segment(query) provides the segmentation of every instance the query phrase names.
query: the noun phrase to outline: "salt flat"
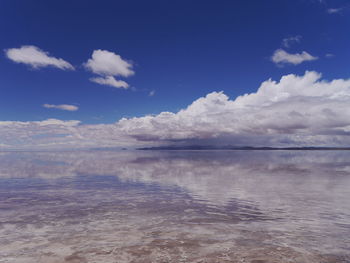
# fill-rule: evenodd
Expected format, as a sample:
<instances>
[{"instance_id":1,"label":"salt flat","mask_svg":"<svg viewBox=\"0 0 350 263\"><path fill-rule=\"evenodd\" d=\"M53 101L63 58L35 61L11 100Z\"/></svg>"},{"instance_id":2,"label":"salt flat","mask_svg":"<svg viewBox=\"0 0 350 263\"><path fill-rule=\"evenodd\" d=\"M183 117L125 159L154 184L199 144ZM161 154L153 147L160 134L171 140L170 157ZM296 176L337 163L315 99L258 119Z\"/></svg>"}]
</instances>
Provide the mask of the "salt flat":
<instances>
[{"instance_id":1,"label":"salt flat","mask_svg":"<svg viewBox=\"0 0 350 263\"><path fill-rule=\"evenodd\" d=\"M70 152L9 152L0 154L0 262L185 262L249 262L253 263L274 262L350 262L350 204L348 200L350 192L350 153L333 151L298 152L288 151L269 152L249 151L120 151L74 151Z\"/></svg>"}]
</instances>

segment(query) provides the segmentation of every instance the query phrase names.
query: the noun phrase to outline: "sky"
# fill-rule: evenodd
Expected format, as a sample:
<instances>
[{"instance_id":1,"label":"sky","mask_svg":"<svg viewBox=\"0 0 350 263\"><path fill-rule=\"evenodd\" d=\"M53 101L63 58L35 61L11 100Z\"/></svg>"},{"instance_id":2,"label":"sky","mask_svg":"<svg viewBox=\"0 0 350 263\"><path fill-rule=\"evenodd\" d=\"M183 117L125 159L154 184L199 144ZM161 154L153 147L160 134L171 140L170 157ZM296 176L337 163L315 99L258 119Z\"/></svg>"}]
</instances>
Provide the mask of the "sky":
<instances>
[{"instance_id":1,"label":"sky","mask_svg":"<svg viewBox=\"0 0 350 263\"><path fill-rule=\"evenodd\" d=\"M350 146L350 51L350 2L346 0L260 0L210 1L204 0L152 1L89 1L1 0L0 8L0 148L58 148L117 147L174 144L217 144L269 146Z\"/></svg>"}]
</instances>

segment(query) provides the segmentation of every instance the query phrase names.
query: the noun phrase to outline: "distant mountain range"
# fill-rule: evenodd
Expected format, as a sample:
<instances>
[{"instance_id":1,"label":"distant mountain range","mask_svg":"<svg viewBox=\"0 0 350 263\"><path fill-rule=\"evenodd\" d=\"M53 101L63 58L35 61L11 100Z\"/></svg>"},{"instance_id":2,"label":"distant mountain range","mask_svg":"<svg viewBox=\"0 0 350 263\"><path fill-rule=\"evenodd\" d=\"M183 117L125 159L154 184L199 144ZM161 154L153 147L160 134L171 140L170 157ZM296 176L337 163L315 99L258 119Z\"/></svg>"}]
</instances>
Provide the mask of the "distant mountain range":
<instances>
[{"instance_id":1,"label":"distant mountain range","mask_svg":"<svg viewBox=\"0 0 350 263\"><path fill-rule=\"evenodd\" d=\"M168 146L150 147L138 148L138 150L350 150L350 147L264 147L238 146L240 147L234 146L210 146L194 145L190 145L188 146Z\"/></svg>"}]
</instances>

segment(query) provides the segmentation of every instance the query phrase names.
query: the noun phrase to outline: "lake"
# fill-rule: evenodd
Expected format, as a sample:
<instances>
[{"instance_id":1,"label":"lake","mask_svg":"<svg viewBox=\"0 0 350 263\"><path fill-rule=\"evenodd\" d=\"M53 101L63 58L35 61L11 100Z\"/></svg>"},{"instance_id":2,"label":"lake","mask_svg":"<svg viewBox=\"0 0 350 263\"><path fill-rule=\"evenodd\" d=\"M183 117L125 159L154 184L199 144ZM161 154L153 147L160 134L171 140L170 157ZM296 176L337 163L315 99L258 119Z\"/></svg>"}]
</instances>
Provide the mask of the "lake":
<instances>
[{"instance_id":1,"label":"lake","mask_svg":"<svg viewBox=\"0 0 350 263\"><path fill-rule=\"evenodd\" d=\"M259 263L310 262L321 263L350 262L350 151L138 151L121 151L9 152L0 152L0 262L32 263L89 262L197 262L236 262Z\"/></svg>"}]
</instances>

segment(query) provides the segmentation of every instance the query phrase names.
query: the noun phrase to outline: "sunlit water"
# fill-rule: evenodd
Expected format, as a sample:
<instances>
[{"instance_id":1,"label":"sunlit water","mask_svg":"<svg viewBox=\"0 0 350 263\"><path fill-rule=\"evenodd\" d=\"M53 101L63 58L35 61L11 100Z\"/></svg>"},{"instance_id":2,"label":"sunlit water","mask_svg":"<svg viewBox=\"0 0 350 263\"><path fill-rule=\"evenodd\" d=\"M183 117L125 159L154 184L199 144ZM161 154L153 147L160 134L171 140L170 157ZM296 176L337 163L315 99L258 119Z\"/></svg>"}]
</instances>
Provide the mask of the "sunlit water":
<instances>
[{"instance_id":1,"label":"sunlit water","mask_svg":"<svg viewBox=\"0 0 350 263\"><path fill-rule=\"evenodd\" d=\"M350 152L345 151L144 151L88 151L84 152L0 152L0 262L46 262L104 262L245 262L256 263L313 262L317 263L350 262Z\"/></svg>"}]
</instances>

